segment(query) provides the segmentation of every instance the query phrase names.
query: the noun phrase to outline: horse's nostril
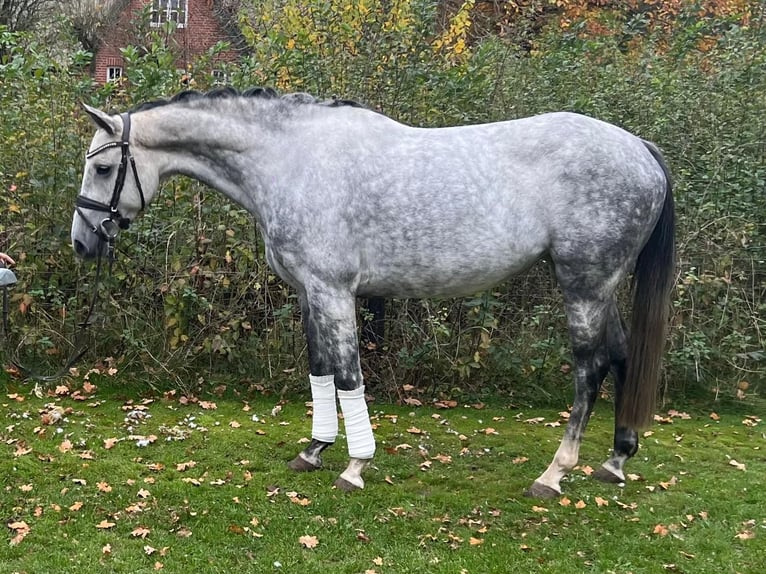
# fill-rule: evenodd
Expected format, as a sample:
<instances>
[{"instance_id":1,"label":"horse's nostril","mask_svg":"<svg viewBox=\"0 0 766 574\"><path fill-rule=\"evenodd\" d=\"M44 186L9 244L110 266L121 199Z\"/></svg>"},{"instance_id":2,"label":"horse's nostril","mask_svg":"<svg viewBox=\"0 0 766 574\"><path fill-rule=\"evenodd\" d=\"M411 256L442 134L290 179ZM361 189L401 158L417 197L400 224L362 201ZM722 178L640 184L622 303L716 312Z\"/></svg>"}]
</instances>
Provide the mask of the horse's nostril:
<instances>
[{"instance_id":1,"label":"horse's nostril","mask_svg":"<svg viewBox=\"0 0 766 574\"><path fill-rule=\"evenodd\" d=\"M86 246L79 240L75 240L73 243L73 247L75 252L78 256L83 257L87 256L88 250Z\"/></svg>"}]
</instances>

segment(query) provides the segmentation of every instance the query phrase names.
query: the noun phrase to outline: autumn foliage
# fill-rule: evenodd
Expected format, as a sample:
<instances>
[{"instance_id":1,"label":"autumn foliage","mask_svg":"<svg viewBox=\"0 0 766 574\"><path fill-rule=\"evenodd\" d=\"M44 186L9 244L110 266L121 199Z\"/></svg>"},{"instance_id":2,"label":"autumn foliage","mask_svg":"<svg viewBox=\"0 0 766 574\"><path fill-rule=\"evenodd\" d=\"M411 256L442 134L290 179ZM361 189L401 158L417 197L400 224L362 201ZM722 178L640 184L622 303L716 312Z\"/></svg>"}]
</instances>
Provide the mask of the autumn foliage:
<instances>
[{"instance_id":1,"label":"autumn foliage","mask_svg":"<svg viewBox=\"0 0 766 574\"><path fill-rule=\"evenodd\" d=\"M239 62L223 70L234 86L271 85L279 89L354 99L404 122L424 127L505 120L553 110L577 111L617 124L661 146L673 172L679 216L679 263L664 388L668 394L694 392L743 400L762 391L766 378L764 236L766 169L763 159L763 119L766 115L766 28L763 3L756 0L518 0L504 2L405 0L267 0L243 3L237 23L248 45ZM106 282L87 361L113 356L120 366L184 387L202 371L218 371L278 389L305 381L305 351L295 295L268 269L250 216L197 183L175 178L164 187L159 200L120 241L120 258ZM11 344L3 347L5 361L12 355L56 367L71 350L71 336L87 305L93 278L92 268L74 263L68 240L72 201L78 191L83 152L93 131L77 107L79 101L119 110L187 88L207 89L220 81L213 74L214 51L179 72L166 31L145 27L138 15L135 44L123 52L128 62L122 82L97 88L88 74L89 54L81 49L65 55L30 36L0 30L0 211L0 248L15 255L19 283L11 293ZM446 396L489 391L547 397L561 392L570 375L570 355L560 298L544 264L512 284L462 300L392 302L388 307L386 342L362 356L369 386L397 398L397 383L424 386Z\"/></svg>"}]
</instances>

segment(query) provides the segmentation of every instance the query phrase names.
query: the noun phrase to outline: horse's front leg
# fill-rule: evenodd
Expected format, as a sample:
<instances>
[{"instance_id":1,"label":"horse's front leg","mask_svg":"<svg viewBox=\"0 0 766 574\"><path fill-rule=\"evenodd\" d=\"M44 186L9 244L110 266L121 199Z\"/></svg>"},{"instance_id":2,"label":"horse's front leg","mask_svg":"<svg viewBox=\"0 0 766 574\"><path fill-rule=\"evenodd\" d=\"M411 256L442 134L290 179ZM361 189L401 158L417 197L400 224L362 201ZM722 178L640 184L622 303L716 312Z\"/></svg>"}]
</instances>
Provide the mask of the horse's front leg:
<instances>
[{"instance_id":1,"label":"horse's front leg","mask_svg":"<svg viewBox=\"0 0 766 574\"><path fill-rule=\"evenodd\" d=\"M313 470L321 466L321 452L333 443L338 431L336 403L336 391L343 415L350 459L349 465L334 484L339 488L348 491L365 487L361 474L375 453L375 444L364 394L364 387L359 360L356 321L355 298L352 293L331 289L324 289L314 285L302 298L303 321L308 345L313 406L312 441L289 465L294 470Z\"/></svg>"}]
</instances>

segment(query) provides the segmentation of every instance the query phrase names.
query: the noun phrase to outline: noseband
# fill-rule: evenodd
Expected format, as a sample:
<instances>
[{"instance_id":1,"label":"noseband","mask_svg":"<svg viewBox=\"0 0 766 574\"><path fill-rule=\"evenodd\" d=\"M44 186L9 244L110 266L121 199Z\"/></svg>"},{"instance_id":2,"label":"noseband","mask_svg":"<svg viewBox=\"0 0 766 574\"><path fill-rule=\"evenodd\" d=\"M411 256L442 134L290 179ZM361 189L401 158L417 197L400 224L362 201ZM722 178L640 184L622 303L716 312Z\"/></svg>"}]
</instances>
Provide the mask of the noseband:
<instances>
[{"instance_id":1,"label":"noseband","mask_svg":"<svg viewBox=\"0 0 766 574\"><path fill-rule=\"evenodd\" d=\"M121 141L109 142L87 153L85 159L89 159L108 149L120 146L122 154L113 192L109 204L96 201L80 195L76 198L75 207L77 213L90 227L92 232L98 235L100 239L108 243L113 243L118 233L118 229L127 229L132 221L128 218L123 216L118 209L119 202L124 185L128 164L130 163L141 202L141 210L145 209L145 199L135 163L129 148L129 139L131 123L129 112L121 114L123 124L122 136ZM93 224L83 212L82 209L86 209L108 213L108 217L104 218L98 226Z\"/></svg>"}]
</instances>

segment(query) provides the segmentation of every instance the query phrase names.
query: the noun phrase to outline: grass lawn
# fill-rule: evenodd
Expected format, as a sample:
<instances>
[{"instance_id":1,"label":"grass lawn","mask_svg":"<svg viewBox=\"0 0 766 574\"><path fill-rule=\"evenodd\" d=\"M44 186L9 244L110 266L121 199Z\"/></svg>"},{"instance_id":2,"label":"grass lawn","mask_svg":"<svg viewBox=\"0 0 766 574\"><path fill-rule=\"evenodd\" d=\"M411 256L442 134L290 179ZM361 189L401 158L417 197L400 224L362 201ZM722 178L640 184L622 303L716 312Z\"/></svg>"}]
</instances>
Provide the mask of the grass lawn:
<instances>
[{"instance_id":1,"label":"grass lawn","mask_svg":"<svg viewBox=\"0 0 766 574\"><path fill-rule=\"evenodd\" d=\"M275 397L226 391L197 399L134 388L124 377L120 383L101 377L94 388L77 382L35 396L30 386L8 381L0 398L0 515L4 531L0 546L0 573L156 572L444 573L539 572L689 572L761 573L766 563L766 425L753 405L721 410L671 411L644 436L639 454L628 464L629 479L623 487L598 483L587 476L607 457L611 442L611 404L600 403L590 424L579 466L564 484L564 497L545 501L526 499L521 493L546 467L557 447L566 420L558 409L519 410L497 406L461 405L447 409L371 404L379 450L373 467L366 472L367 489L348 495L331 488L333 481L346 465L345 440L325 453L325 469L311 474L292 474L285 466L311 434L304 396L279 405Z\"/></svg>"}]
</instances>

